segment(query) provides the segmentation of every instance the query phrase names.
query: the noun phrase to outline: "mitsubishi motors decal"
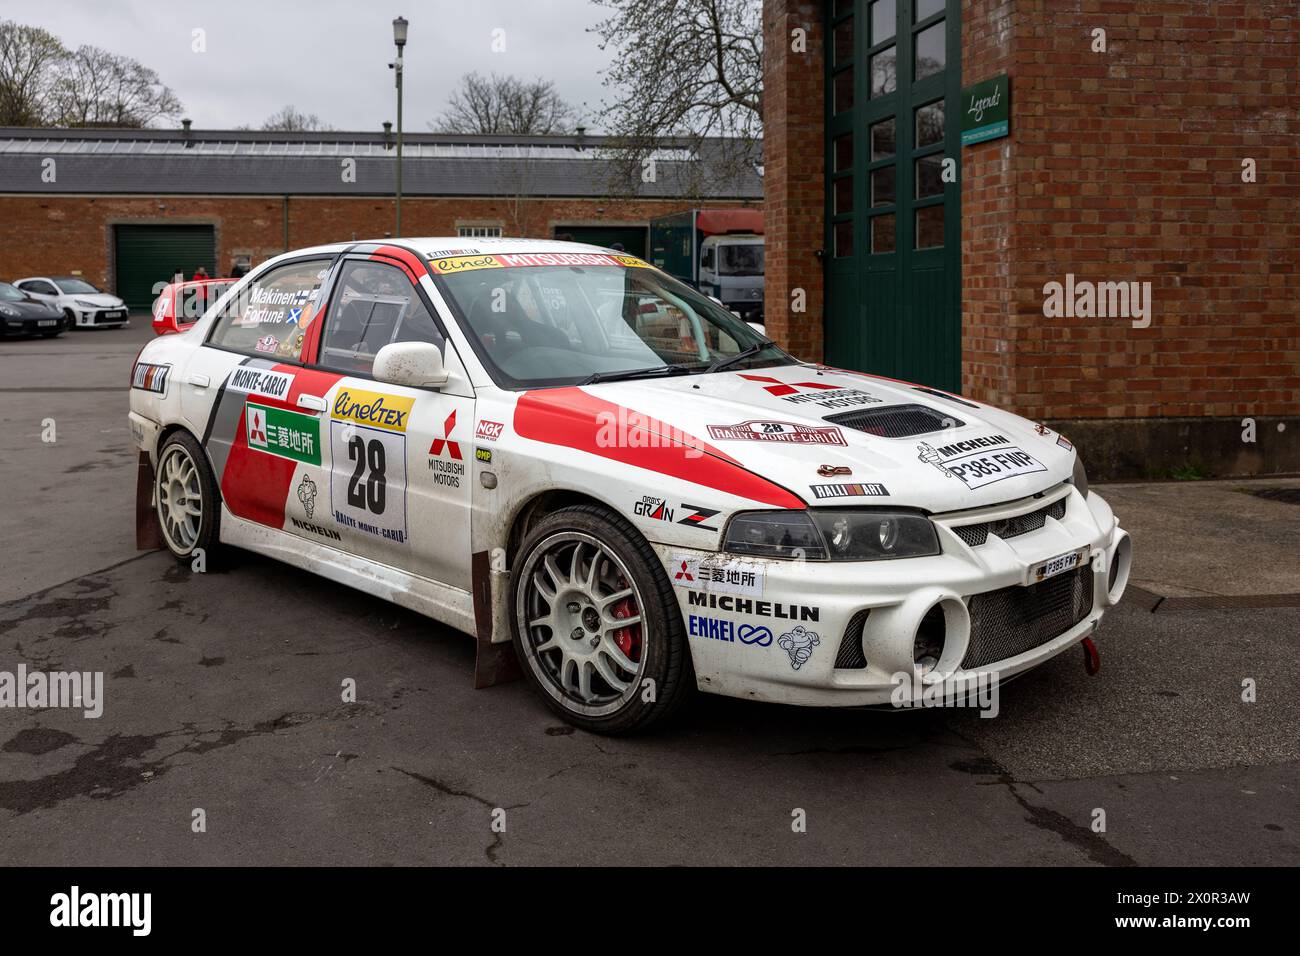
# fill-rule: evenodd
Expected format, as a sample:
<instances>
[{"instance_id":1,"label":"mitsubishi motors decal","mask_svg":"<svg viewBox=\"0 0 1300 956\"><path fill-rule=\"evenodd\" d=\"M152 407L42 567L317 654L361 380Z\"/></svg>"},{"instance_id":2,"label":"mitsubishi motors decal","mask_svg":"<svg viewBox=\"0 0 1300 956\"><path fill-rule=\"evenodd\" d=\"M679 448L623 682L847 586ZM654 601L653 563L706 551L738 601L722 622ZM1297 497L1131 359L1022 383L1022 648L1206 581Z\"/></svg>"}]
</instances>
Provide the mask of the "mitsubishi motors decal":
<instances>
[{"instance_id":1,"label":"mitsubishi motors decal","mask_svg":"<svg viewBox=\"0 0 1300 956\"><path fill-rule=\"evenodd\" d=\"M834 409L882 403L883 399L859 389L821 382L804 381L788 383L770 376L744 373L739 373L740 378L762 384L764 389L773 396L795 405L811 405L822 408Z\"/></svg>"}]
</instances>

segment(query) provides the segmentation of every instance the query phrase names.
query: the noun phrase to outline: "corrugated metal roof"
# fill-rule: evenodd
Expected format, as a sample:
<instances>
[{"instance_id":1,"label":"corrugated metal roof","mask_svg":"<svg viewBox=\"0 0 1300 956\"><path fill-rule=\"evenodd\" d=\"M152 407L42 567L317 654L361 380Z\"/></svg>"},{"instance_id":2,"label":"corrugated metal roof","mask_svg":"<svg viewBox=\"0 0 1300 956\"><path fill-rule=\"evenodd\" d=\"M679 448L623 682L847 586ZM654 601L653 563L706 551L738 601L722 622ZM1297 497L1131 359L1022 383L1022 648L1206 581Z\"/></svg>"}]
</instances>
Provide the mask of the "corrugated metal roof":
<instances>
[{"instance_id":1,"label":"corrugated metal roof","mask_svg":"<svg viewBox=\"0 0 1300 956\"><path fill-rule=\"evenodd\" d=\"M396 162L391 136L359 132L297 133L276 132L0 128L0 193L391 195L395 188ZM414 134L403 137L403 195L593 197L629 194L605 138L588 136L499 137ZM634 176L635 196L761 199L763 181L755 164L729 161L742 147L732 142L713 139L669 144L654 153L655 181L647 183Z\"/></svg>"}]
</instances>

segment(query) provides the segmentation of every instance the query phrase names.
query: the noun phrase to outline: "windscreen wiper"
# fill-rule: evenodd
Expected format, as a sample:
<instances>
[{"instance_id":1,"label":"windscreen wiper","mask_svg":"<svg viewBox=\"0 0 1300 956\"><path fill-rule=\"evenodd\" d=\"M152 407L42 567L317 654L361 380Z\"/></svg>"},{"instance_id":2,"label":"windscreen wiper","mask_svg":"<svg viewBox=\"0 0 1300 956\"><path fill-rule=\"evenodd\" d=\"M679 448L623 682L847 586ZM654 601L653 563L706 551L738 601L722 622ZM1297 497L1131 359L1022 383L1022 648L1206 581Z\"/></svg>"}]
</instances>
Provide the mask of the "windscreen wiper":
<instances>
[{"instance_id":1,"label":"windscreen wiper","mask_svg":"<svg viewBox=\"0 0 1300 956\"><path fill-rule=\"evenodd\" d=\"M637 378L666 376L680 374L687 374L695 370L688 366L677 364L666 365L628 370L597 371L578 383L578 385L587 385L599 382Z\"/></svg>"},{"instance_id":2,"label":"windscreen wiper","mask_svg":"<svg viewBox=\"0 0 1300 956\"><path fill-rule=\"evenodd\" d=\"M770 342L762 342L745 349L734 355L717 359L707 368L707 372L716 372L730 367L761 352L774 344Z\"/></svg>"}]
</instances>

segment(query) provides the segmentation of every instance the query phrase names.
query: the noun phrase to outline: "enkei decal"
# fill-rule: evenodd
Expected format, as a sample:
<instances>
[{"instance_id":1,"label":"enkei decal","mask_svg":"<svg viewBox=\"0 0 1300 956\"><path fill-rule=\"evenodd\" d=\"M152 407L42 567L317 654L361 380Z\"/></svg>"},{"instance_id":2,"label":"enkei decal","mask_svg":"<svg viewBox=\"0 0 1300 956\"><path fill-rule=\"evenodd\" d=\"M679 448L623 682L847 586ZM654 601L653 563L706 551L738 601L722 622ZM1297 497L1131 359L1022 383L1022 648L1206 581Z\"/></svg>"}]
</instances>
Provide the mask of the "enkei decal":
<instances>
[{"instance_id":1,"label":"enkei decal","mask_svg":"<svg viewBox=\"0 0 1300 956\"><path fill-rule=\"evenodd\" d=\"M719 594L697 591L691 591L688 595L688 603L693 606L722 610L734 614L765 617L795 621L819 621L820 608L805 605L758 600L724 594Z\"/></svg>"},{"instance_id":2,"label":"enkei decal","mask_svg":"<svg viewBox=\"0 0 1300 956\"><path fill-rule=\"evenodd\" d=\"M694 637L700 637L727 642L738 642L747 646L770 647L774 639L771 629L767 626L744 623L739 624L730 620L691 614L688 618L688 635Z\"/></svg>"},{"instance_id":3,"label":"enkei decal","mask_svg":"<svg viewBox=\"0 0 1300 956\"><path fill-rule=\"evenodd\" d=\"M399 433L406 431L410 411L414 403L414 398L365 391L343 389L337 394L333 407L334 420L342 420Z\"/></svg>"},{"instance_id":4,"label":"enkei decal","mask_svg":"<svg viewBox=\"0 0 1300 956\"><path fill-rule=\"evenodd\" d=\"M634 515L661 521L672 522L674 513L667 505L665 499L649 496L643 496L640 500L634 503L633 509Z\"/></svg>"},{"instance_id":5,"label":"enkei decal","mask_svg":"<svg viewBox=\"0 0 1300 956\"><path fill-rule=\"evenodd\" d=\"M934 466L947 476L959 478L971 491L1003 479L1048 470L1042 464L1018 447L1010 445L1006 436L1000 434L959 441L936 447L924 442L918 444L918 460Z\"/></svg>"},{"instance_id":6,"label":"enkei decal","mask_svg":"<svg viewBox=\"0 0 1300 956\"><path fill-rule=\"evenodd\" d=\"M812 657L813 649L821 643L820 636L815 632L807 630L801 625L795 627L792 631L782 635L778 642L778 646L787 652L793 670L798 670Z\"/></svg>"},{"instance_id":7,"label":"enkei decal","mask_svg":"<svg viewBox=\"0 0 1300 956\"><path fill-rule=\"evenodd\" d=\"M806 445L848 445L840 429L834 426L814 426L778 421L746 421L731 426L713 425L708 426L710 437L716 440L739 440L762 441Z\"/></svg>"},{"instance_id":8,"label":"enkei decal","mask_svg":"<svg viewBox=\"0 0 1300 956\"><path fill-rule=\"evenodd\" d=\"M847 483L843 484L817 484L809 486L817 499L844 497L867 496L882 497L890 495L884 484L874 483Z\"/></svg>"},{"instance_id":9,"label":"enkei decal","mask_svg":"<svg viewBox=\"0 0 1300 956\"><path fill-rule=\"evenodd\" d=\"M677 521L678 524L691 526L711 531L719 531L717 527L704 523L720 513L717 509L709 509L689 504L683 503L681 507L691 512Z\"/></svg>"},{"instance_id":10,"label":"enkei decal","mask_svg":"<svg viewBox=\"0 0 1300 956\"><path fill-rule=\"evenodd\" d=\"M475 439L481 441L489 441L494 442L498 440L504 428L504 423L497 422L486 420L480 420L477 424L475 435Z\"/></svg>"},{"instance_id":11,"label":"enkei decal","mask_svg":"<svg viewBox=\"0 0 1300 956\"><path fill-rule=\"evenodd\" d=\"M772 395L792 404L810 404L829 409L882 403L883 399L858 389L825 383L815 382L787 383L769 376L741 373L740 378L766 384L762 387Z\"/></svg>"},{"instance_id":12,"label":"enkei decal","mask_svg":"<svg viewBox=\"0 0 1300 956\"><path fill-rule=\"evenodd\" d=\"M227 382L228 388L254 395L285 401L294 380L293 374L266 369L245 366L241 366L232 371Z\"/></svg>"},{"instance_id":13,"label":"enkei decal","mask_svg":"<svg viewBox=\"0 0 1300 956\"><path fill-rule=\"evenodd\" d=\"M406 435L389 429L336 420L331 422L331 449L333 466L330 473L331 509L334 521L349 528L401 544L407 543L406 509Z\"/></svg>"},{"instance_id":14,"label":"enkei decal","mask_svg":"<svg viewBox=\"0 0 1300 956\"><path fill-rule=\"evenodd\" d=\"M133 368L132 387L138 389L163 394L165 393L171 366L139 362Z\"/></svg>"},{"instance_id":15,"label":"enkei decal","mask_svg":"<svg viewBox=\"0 0 1300 956\"><path fill-rule=\"evenodd\" d=\"M714 557L702 558L679 554L675 556L669 569L675 585L698 590L729 593L756 597L764 594L765 570L763 565L742 560Z\"/></svg>"},{"instance_id":16,"label":"enkei decal","mask_svg":"<svg viewBox=\"0 0 1300 956\"><path fill-rule=\"evenodd\" d=\"M286 458L317 466L321 464L319 421L313 416L259 404L249 401L245 407L246 440L249 448Z\"/></svg>"}]
</instances>

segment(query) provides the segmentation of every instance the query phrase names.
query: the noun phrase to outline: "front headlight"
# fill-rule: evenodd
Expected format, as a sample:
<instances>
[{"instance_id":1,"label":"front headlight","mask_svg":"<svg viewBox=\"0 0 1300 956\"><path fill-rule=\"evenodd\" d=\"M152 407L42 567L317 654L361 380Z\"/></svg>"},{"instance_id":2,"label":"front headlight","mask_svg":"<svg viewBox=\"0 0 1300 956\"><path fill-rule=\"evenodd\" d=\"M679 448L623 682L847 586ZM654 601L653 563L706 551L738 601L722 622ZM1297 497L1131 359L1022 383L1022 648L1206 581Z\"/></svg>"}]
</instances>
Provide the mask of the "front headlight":
<instances>
[{"instance_id":1,"label":"front headlight","mask_svg":"<svg viewBox=\"0 0 1300 956\"><path fill-rule=\"evenodd\" d=\"M908 512L826 509L822 510L749 512L736 515L728 525L724 546L726 552L789 560L796 559L815 561L864 561L936 555L940 553L937 534L930 520L922 515Z\"/></svg>"},{"instance_id":2,"label":"front headlight","mask_svg":"<svg viewBox=\"0 0 1300 956\"><path fill-rule=\"evenodd\" d=\"M19 317L20 313L16 310L10 307L4 306L0 306L0 315L7 317L14 318Z\"/></svg>"},{"instance_id":3,"label":"front headlight","mask_svg":"<svg viewBox=\"0 0 1300 956\"><path fill-rule=\"evenodd\" d=\"M1071 482L1082 496L1086 499L1089 487L1087 475L1080 451L1076 448L1076 455Z\"/></svg>"},{"instance_id":4,"label":"front headlight","mask_svg":"<svg viewBox=\"0 0 1300 956\"><path fill-rule=\"evenodd\" d=\"M85 309L97 309L101 307L95 303L80 299L76 299L75 304Z\"/></svg>"}]
</instances>

